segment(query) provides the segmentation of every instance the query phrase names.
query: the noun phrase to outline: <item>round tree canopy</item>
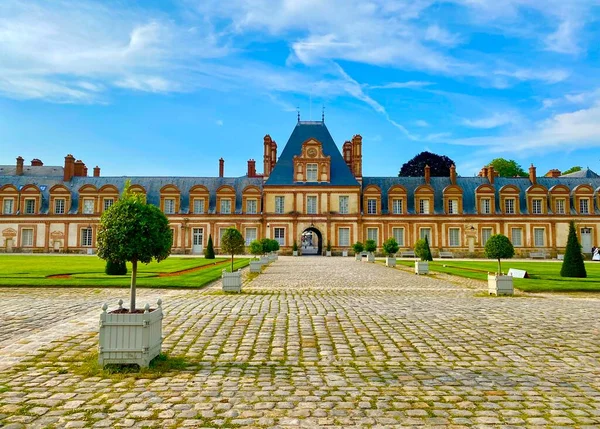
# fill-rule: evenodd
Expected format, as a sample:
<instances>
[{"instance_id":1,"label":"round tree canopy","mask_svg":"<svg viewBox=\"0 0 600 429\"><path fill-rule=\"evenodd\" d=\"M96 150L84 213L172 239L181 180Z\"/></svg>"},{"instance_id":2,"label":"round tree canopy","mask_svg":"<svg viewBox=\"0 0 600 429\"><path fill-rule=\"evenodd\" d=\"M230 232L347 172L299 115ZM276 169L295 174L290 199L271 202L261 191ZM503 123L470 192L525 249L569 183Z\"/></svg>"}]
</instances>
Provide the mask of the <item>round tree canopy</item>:
<instances>
[{"instance_id":1,"label":"round tree canopy","mask_svg":"<svg viewBox=\"0 0 600 429\"><path fill-rule=\"evenodd\" d=\"M488 258L497 259L506 259L514 257L514 248L508 237L501 234L497 234L491 236L487 241L485 247L485 253Z\"/></svg>"}]
</instances>

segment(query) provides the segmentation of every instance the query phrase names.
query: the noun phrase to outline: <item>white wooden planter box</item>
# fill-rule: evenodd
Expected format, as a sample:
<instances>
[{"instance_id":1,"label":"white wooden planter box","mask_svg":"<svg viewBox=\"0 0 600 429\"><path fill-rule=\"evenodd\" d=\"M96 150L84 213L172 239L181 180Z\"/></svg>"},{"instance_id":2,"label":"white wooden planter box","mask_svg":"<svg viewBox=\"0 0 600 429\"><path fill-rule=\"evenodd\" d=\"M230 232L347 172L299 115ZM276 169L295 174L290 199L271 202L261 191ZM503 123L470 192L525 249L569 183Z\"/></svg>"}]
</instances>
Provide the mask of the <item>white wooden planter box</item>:
<instances>
[{"instance_id":1,"label":"white wooden planter box","mask_svg":"<svg viewBox=\"0 0 600 429\"><path fill-rule=\"evenodd\" d=\"M260 261L261 264L264 265L268 264L270 261L268 257L269 256L261 256Z\"/></svg>"},{"instance_id":2,"label":"white wooden planter box","mask_svg":"<svg viewBox=\"0 0 600 429\"><path fill-rule=\"evenodd\" d=\"M261 271L262 264L261 261L250 261L250 272L253 273L260 273Z\"/></svg>"},{"instance_id":3,"label":"white wooden planter box","mask_svg":"<svg viewBox=\"0 0 600 429\"><path fill-rule=\"evenodd\" d=\"M360 253L356 253L355 256L355 260L358 261L362 261L362 255Z\"/></svg>"},{"instance_id":4,"label":"white wooden planter box","mask_svg":"<svg viewBox=\"0 0 600 429\"><path fill-rule=\"evenodd\" d=\"M233 292L240 293L242 284L241 277L241 271L229 272L222 270L222 290L225 292Z\"/></svg>"},{"instance_id":5,"label":"white wooden planter box","mask_svg":"<svg viewBox=\"0 0 600 429\"><path fill-rule=\"evenodd\" d=\"M342 252L342 257L346 257L348 256L348 252L349 251L345 250L343 251Z\"/></svg>"},{"instance_id":6,"label":"white wooden planter box","mask_svg":"<svg viewBox=\"0 0 600 429\"><path fill-rule=\"evenodd\" d=\"M386 257L386 266L391 267L395 267L396 265L396 258L394 257Z\"/></svg>"},{"instance_id":7,"label":"white wooden planter box","mask_svg":"<svg viewBox=\"0 0 600 429\"><path fill-rule=\"evenodd\" d=\"M415 274L421 275L428 274L429 272L429 266L428 261L415 261Z\"/></svg>"},{"instance_id":8,"label":"white wooden planter box","mask_svg":"<svg viewBox=\"0 0 600 429\"><path fill-rule=\"evenodd\" d=\"M375 258L374 253L370 252L368 254L367 252L367 257L366 261L372 263L376 262L375 261Z\"/></svg>"},{"instance_id":9,"label":"white wooden planter box","mask_svg":"<svg viewBox=\"0 0 600 429\"><path fill-rule=\"evenodd\" d=\"M298 256L298 251L296 250L297 251L293 251L293 256Z\"/></svg>"},{"instance_id":10,"label":"white wooden planter box","mask_svg":"<svg viewBox=\"0 0 600 429\"><path fill-rule=\"evenodd\" d=\"M513 276L490 274L488 274L488 290L489 294L500 295L514 295L513 280Z\"/></svg>"},{"instance_id":11,"label":"white wooden planter box","mask_svg":"<svg viewBox=\"0 0 600 429\"><path fill-rule=\"evenodd\" d=\"M157 302L157 308L149 312L150 306L146 304L144 313L107 313L108 304L102 306L103 311L100 316L99 343L99 364L103 366L107 364L137 364L141 367L148 367L151 360L160 354L162 342L162 321L163 317L162 302L159 298ZM122 299L118 305L122 307Z\"/></svg>"},{"instance_id":12,"label":"white wooden planter box","mask_svg":"<svg viewBox=\"0 0 600 429\"><path fill-rule=\"evenodd\" d=\"M332 252L330 251L326 251L326 255L327 257L331 257L332 256Z\"/></svg>"},{"instance_id":13,"label":"white wooden planter box","mask_svg":"<svg viewBox=\"0 0 600 429\"><path fill-rule=\"evenodd\" d=\"M269 262L275 261L278 260L278 255L274 253L272 253L268 255L268 258Z\"/></svg>"}]
</instances>

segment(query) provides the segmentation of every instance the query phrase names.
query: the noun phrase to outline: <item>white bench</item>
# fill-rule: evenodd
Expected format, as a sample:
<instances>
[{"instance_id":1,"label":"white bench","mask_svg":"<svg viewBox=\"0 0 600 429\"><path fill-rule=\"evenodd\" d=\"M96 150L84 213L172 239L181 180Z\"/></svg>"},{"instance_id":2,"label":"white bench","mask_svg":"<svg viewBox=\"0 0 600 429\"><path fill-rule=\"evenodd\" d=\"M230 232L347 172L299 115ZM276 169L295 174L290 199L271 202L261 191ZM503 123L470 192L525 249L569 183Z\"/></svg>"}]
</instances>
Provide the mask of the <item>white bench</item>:
<instances>
[{"instance_id":1,"label":"white bench","mask_svg":"<svg viewBox=\"0 0 600 429\"><path fill-rule=\"evenodd\" d=\"M415 255L414 251L405 251L400 253L400 257L404 258L405 257L415 257Z\"/></svg>"},{"instance_id":2,"label":"white bench","mask_svg":"<svg viewBox=\"0 0 600 429\"><path fill-rule=\"evenodd\" d=\"M547 254L544 252L530 252L528 256L532 259L538 258L539 259L545 259L547 258Z\"/></svg>"},{"instance_id":3,"label":"white bench","mask_svg":"<svg viewBox=\"0 0 600 429\"><path fill-rule=\"evenodd\" d=\"M557 260L564 260L564 254L557 254Z\"/></svg>"},{"instance_id":4,"label":"white bench","mask_svg":"<svg viewBox=\"0 0 600 429\"><path fill-rule=\"evenodd\" d=\"M440 251L439 253L439 257L442 258L454 258L454 256L453 252L447 251Z\"/></svg>"}]
</instances>

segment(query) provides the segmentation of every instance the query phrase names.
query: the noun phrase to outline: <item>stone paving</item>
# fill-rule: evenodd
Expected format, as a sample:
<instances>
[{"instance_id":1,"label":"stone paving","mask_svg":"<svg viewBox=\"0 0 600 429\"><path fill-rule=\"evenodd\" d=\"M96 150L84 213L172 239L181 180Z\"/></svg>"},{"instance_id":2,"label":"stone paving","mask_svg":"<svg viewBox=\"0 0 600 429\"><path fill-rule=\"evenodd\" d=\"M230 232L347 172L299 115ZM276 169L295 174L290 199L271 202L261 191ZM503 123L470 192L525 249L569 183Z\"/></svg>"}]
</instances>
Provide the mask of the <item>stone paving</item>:
<instances>
[{"instance_id":1,"label":"stone paving","mask_svg":"<svg viewBox=\"0 0 600 429\"><path fill-rule=\"evenodd\" d=\"M184 357L189 366L154 379L127 376L84 377L74 368L97 348L97 326L101 303L127 297L127 290L89 289L0 289L0 427L9 428L134 427L237 427L260 428L337 427L600 427L600 298L552 295L491 298L484 296L481 282L419 276L377 264L356 262L351 258L281 257L236 295L224 295L217 284L203 290L141 290L138 305L161 297L164 302L164 349L172 356Z\"/></svg>"}]
</instances>

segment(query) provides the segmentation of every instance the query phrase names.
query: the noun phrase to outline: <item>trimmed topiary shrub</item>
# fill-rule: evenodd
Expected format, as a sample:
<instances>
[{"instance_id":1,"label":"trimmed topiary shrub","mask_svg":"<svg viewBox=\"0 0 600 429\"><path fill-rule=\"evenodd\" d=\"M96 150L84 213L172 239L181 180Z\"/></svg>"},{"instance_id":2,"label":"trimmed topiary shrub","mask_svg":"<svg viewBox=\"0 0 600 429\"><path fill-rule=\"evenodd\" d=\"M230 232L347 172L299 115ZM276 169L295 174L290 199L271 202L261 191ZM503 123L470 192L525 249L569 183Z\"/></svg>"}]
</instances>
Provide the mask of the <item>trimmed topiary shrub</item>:
<instances>
[{"instance_id":1,"label":"trimmed topiary shrub","mask_svg":"<svg viewBox=\"0 0 600 429\"><path fill-rule=\"evenodd\" d=\"M294 240L293 243L292 247L292 251L298 251L298 246L296 240Z\"/></svg>"},{"instance_id":2,"label":"trimmed topiary shrub","mask_svg":"<svg viewBox=\"0 0 600 429\"><path fill-rule=\"evenodd\" d=\"M127 274L127 268L126 263L125 261L119 262L112 262L111 260L107 260L105 269L105 273L108 275L123 275Z\"/></svg>"},{"instance_id":3,"label":"trimmed topiary shrub","mask_svg":"<svg viewBox=\"0 0 600 429\"><path fill-rule=\"evenodd\" d=\"M501 265L501 259L506 259L514 257L514 248L508 237L501 234L495 234L490 237L487 241L485 247L485 253L488 258L497 259L498 261L498 270L497 274L500 275L502 274Z\"/></svg>"},{"instance_id":4,"label":"trimmed topiary shrub","mask_svg":"<svg viewBox=\"0 0 600 429\"><path fill-rule=\"evenodd\" d=\"M204 253L206 259L215 259L215 253L213 243L212 236L210 233L207 246Z\"/></svg>"},{"instance_id":5,"label":"trimmed topiary shrub","mask_svg":"<svg viewBox=\"0 0 600 429\"><path fill-rule=\"evenodd\" d=\"M253 240L250 244L249 249L251 254L253 254L257 259L257 256L264 253L263 250L263 246L260 240Z\"/></svg>"},{"instance_id":6,"label":"trimmed topiary shrub","mask_svg":"<svg viewBox=\"0 0 600 429\"><path fill-rule=\"evenodd\" d=\"M280 248L279 242L277 240L271 239L270 242L271 242L270 247L272 252L278 251Z\"/></svg>"},{"instance_id":7,"label":"trimmed topiary shrub","mask_svg":"<svg viewBox=\"0 0 600 429\"><path fill-rule=\"evenodd\" d=\"M427 236L424 237L426 238L418 240L415 244L414 251L416 256L420 258L421 261L433 261L433 259L429 245Z\"/></svg>"},{"instance_id":8,"label":"trimmed topiary shrub","mask_svg":"<svg viewBox=\"0 0 600 429\"><path fill-rule=\"evenodd\" d=\"M222 239L221 248L223 252L231 256L231 272L234 272L234 254L243 254L245 247L245 241L240 231L233 227L231 227L226 229L223 235Z\"/></svg>"},{"instance_id":9,"label":"trimmed topiary shrub","mask_svg":"<svg viewBox=\"0 0 600 429\"><path fill-rule=\"evenodd\" d=\"M377 246L375 241L373 240L366 240L365 245L365 250L370 253L374 253L377 249Z\"/></svg>"},{"instance_id":10,"label":"trimmed topiary shrub","mask_svg":"<svg viewBox=\"0 0 600 429\"><path fill-rule=\"evenodd\" d=\"M326 246L326 251L329 251L330 252L332 248L331 242L332 241L328 240Z\"/></svg>"},{"instance_id":11,"label":"trimmed topiary shrub","mask_svg":"<svg viewBox=\"0 0 600 429\"><path fill-rule=\"evenodd\" d=\"M569 232L565 254L560 273L561 277L586 278L587 274L584 263L583 256L581 252L581 246L577 237L574 223L572 220L569 225Z\"/></svg>"},{"instance_id":12,"label":"trimmed topiary shrub","mask_svg":"<svg viewBox=\"0 0 600 429\"><path fill-rule=\"evenodd\" d=\"M352 245L353 250L356 254L360 254L364 250L364 246L362 242L357 242Z\"/></svg>"},{"instance_id":13,"label":"trimmed topiary shrub","mask_svg":"<svg viewBox=\"0 0 600 429\"><path fill-rule=\"evenodd\" d=\"M384 242L382 246L385 254L389 256L389 257L393 257L398 251L399 250L399 246L396 240L392 237L384 241Z\"/></svg>"}]
</instances>

